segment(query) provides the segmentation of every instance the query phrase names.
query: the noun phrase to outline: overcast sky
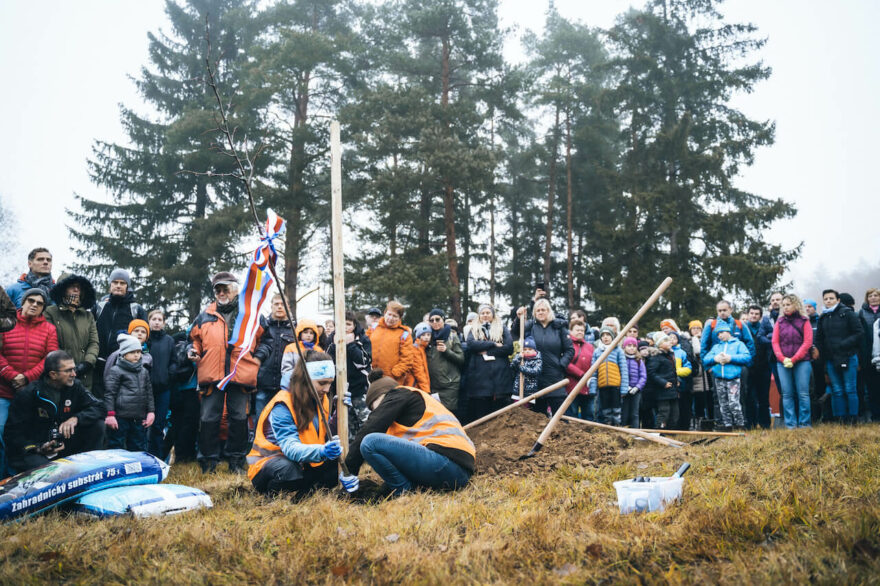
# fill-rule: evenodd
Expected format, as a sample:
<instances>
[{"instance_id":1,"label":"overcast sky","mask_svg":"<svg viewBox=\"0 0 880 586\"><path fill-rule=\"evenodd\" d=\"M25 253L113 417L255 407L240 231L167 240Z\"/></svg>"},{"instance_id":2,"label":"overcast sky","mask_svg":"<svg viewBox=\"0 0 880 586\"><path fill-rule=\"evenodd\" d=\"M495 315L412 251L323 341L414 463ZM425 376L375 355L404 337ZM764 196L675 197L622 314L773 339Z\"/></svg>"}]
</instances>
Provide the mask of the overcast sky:
<instances>
[{"instance_id":1,"label":"overcast sky","mask_svg":"<svg viewBox=\"0 0 880 586\"><path fill-rule=\"evenodd\" d=\"M774 70L771 79L758 85L752 95L737 98L735 104L753 118L777 121L776 145L758 151L755 166L744 171L738 186L755 193L794 202L800 211L795 219L777 224L766 238L789 246L804 241L803 257L790 268L796 282L808 280L819 270L830 277L863 264L876 265L880 241L876 213L867 203L876 196L877 138L880 132L876 106L880 87L880 52L875 29L880 19L880 2L847 0L832 3L800 0L734 0L721 7L730 22L753 22L769 40L760 57ZM102 195L88 180L86 162L95 139L124 142L118 107L121 102L144 113L131 79L147 61L147 32L167 28L163 2L156 0L0 0L0 108L5 113L0 151L0 198L18 214L23 251L39 245L49 246L56 258L56 273L73 260L64 209L75 205L73 193L94 197ZM556 0L562 15L598 27L607 27L633 3L625 0ZM524 29L541 25L546 4L532 0L500 0L503 23ZM509 58L517 58L516 47L509 47Z\"/></svg>"}]
</instances>

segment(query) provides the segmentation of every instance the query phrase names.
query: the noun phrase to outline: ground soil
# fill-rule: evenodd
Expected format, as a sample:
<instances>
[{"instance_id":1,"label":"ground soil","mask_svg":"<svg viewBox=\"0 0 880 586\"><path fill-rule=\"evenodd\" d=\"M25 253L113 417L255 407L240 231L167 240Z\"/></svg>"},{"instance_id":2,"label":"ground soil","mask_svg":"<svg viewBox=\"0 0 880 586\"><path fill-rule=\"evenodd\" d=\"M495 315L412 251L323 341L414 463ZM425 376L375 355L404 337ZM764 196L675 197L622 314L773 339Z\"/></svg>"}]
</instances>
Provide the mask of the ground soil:
<instances>
[{"instance_id":1,"label":"ground soil","mask_svg":"<svg viewBox=\"0 0 880 586\"><path fill-rule=\"evenodd\" d=\"M626 437L588 427L578 423L561 420L550 438L534 457L520 461L520 457L528 453L549 421L546 416L524 408L517 408L467 431L477 450L477 474L487 474L495 476L513 475L517 476L550 471L562 466L597 466L613 462L622 450L635 443Z\"/></svg>"}]
</instances>

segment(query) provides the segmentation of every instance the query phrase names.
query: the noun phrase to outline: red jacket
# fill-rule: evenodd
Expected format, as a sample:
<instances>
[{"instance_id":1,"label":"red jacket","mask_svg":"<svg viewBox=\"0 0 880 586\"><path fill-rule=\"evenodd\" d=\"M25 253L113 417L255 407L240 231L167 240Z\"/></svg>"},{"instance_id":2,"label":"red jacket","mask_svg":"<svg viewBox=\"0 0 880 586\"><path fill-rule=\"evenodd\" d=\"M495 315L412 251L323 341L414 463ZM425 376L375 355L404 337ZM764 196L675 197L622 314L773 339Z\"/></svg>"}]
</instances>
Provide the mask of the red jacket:
<instances>
[{"instance_id":1,"label":"red jacket","mask_svg":"<svg viewBox=\"0 0 880 586\"><path fill-rule=\"evenodd\" d=\"M575 353L573 358L566 368L566 374L568 378L567 393L570 393L582 377L590 367L592 363L593 354L595 349L591 343L584 340L576 340L572 338ZM580 394L589 394L589 385L585 384Z\"/></svg>"},{"instance_id":2,"label":"red jacket","mask_svg":"<svg viewBox=\"0 0 880 586\"><path fill-rule=\"evenodd\" d=\"M14 329L2 335L2 348L0 348L0 397L11 399L15 397L15 391L10 382L19 374L24 374L29 384L39 378L43 372L45 358L48 353L58 349L58 341L56 328L41 315L35 318L24 318L20 310L17 314L17 323Z\"/></svg>"}]
</instances>

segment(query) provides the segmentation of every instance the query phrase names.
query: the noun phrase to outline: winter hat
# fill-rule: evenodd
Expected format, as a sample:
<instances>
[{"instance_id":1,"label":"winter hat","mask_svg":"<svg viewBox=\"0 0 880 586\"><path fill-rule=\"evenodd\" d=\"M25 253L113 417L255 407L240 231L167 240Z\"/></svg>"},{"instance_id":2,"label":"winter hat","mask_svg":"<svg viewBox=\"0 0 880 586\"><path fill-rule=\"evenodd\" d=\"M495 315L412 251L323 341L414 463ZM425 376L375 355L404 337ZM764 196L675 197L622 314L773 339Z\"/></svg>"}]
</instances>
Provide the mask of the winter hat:
<instances>
[{"instance_id":1,"label":"winter hat","mask_svg":"<svg viewBox=\"0 0 880 586\"><path fill-rule=\"evenodd\" d=\"M635 338L631 337L626 337L628 338L625 338L622 345L625 347L625 346L632 345L638 346L639 345L639 341Z\"/></svg>"},{"instance_id":2,"label":"winter hat","mask_svg":"<svg viewBox=\"0 0 880 586\"><path fill-rule=\"evenodd\" d=\"M650 347L650 343L644 340L639 340L637 344L639 350L646 347Z\"/></svg>"},{"instance_id":3,"label":"winter hat","mask_svg":"<svg viewBox=\"0 0 880 586\"><path fill-rule=\"evenodd\" d=\"M844 305L851 308L855 306L855 299L851 294L844 292L845 293L840 293L839 298L840 302Z\"/></svg>"},{"instance_id":4,"label":"winter hat","mask_svg":"<svg viewBox=\"0 0 880 586\"><path fill-rule=\"evenodd\" d=\"M383 371L377 368L372 371L368 377L370 384L365 399L367 407L371 409L374 402L381 397L390 391L398 387L397 381L392 378L385 376Z\"/></svg>"},{"instance_id":5,"label":"winter hat","mask_svg":"<svg viewBox=\"0 0 880 586\"><path fill-rule=\"evenodd\" d=\"M458 330L458 324L455 320L451 318L448 318L445 320L445 324L450 326L453 329Z\"/></svg>"},{"instance_id":6,"label":"winter hat","mask_svg":"<svg viewBox=\"0 0 880 586\"><path fill-rule=\"evenodd\" d=\"M150 331L149 324L145 321L141 319L135 319L130 322L128 328L128 334L131 334L135 328L140 327L144 328L147 333L147 337L149 338Z\"/></svg>"},{"instance_id":7,"label":"winter hat","mask_svg":"<svg viewBox=\"0 0 880 586\"><path fill-rule=\"evenodd\" d=\"M442 310L438 308L433 308L429 313L428 315L429 319L431 317L438 316L442 318L445 318L445 314Z\"/></svg>"},{"instance_id":8,"label":"winter hat","mask_svg":"<svg viewBox=\"0 0 880 586\"><path fill-rule=\"evenodd\" d=\"M431 332L431 326L426 322L419 322L414 328L413 333L415 338L419 338L422 335Z\"/></svg>"},{"instance_id":9,"label":"winter hat","mask_svg":"<svg viewBox=\"0 0 880 586\"><path fill-rule=\"evenodd\" d=\"M669 327L673 330L677 332L679 331L679 329L676 323L673 319L669 318L665 319L660 322L660 326L661 330L665 325Z\"/></svg>"},{"instance_id":10,"label":"winter hat","mask_svg":"<svg viewBox=\"0 0 880 586\"><path fill-rule=\"evenodd\" d=\"M537 350L536 345L535 339L531 336L527 336L529 337L525 337L523 344L523 349L527 348Z\"/></svg>"},{"instance_id":11,"label":"winter hat","mask_svg":"<svg viewBox=\"0 0 880 586\"><path fill-rule=\"evenodd\" d=\"M599 334L600 339L602 335L606 333L610 335L613 339L615 336L613 329L607 326L605 326L600 329Z\"/></svg>"},{"instance_id":12,"label":"winter hat","mask_svg":"<svg viewBox=\"0 0 880 586\"><path fill-rule=\"evenodd\" d=\"M119 356L123 356L130 352L142 350L142 343L136 338L128 334L121 334L117 337L117 341L119 344Z\"/></svg>"},{"instance_id":13,"label":"winter hat","mask_svg":"<svg viewBox=\"0 0 880 586\"><path fill-rule=\"evenodd\" d=\"M730 333L731 332L731 328L727 324L723 322L719 322L714 328L714 332L716 335L722 332L726 332Z\"/></svg>"},{"instance_id":14,"label":"winter hat","mask_svg":"<svg viewBox=\"0 0 880 586\"><path fill-rule=\"evenodd\" d=\"M816 301L812 299L807 298L803 300L803 304L806 305L810 305L815 309L817 309L817 303Z\"/></svg>"},{"instance_id":15,"label":"winter hat","mask_svg":"<svg viewBox=\"0 0 880 586\"><path fill-rule=\"evenodd\" d=\"M478 314L474 312L469 312L467 315L466 319L466 323L469 322L476 320L478 318Z\"/></svg>"},{"instance_id":16,"label":"winter hat","mask_svg":"<svg viewBox=\"0 0 880 586\"><path fill-rule=\"evenodd\" d=\"M690 330L694 328L694 327L698 327L702 328L703 326L702 322L698 320L693 320L688 323L688 330Z\"/></svg>"},{"instance_id":17,"label":"winter hat","mask_svg":"<svg viewBox=\"0 0 880 586\"><path fill-rule=\"evenodd\" d=\"M220 285L238 284L239 282L237 277L233 273L225 271L221 271L214 275L211 281L212 289Z\"/></svg>"},{"instance_id":18,"label":"winter hat","mask_svg":"<svg viewBox=\"0 0 880 586\"><path fill-rule=\"evenodd\" d=\"M116 280L124 280L129 288L131 287L131 279L130 274L127 270L120 268L115 268L110 274L108 281L111 283Z\"/></svg>"},{"instance_id":19,"label":"winter hat","mask_svg":"<svg viewBox=\"0 0 880 586\"><path fill-rule=\"evenodd\" d=\"M36 295L39 295L42 299L44 303L44 306L48 305L49 301L48 297L45 291L39 288L32 288L25 291L25 292L21 299L23 301L29 297Z\"/></svg>"},{"instance_id":20,"label":"winter hat","mask_svg":"<svg viewBox=\"0 0 880 586\"><path fill-rule=\"evenodd\" d=\"M662 332L654 332L652 338L655 347L659 347L662 342L668 341L669 337L661 331Z\"/></svg>"},{"instance_id":21,"label":"winter hat","mask_svg":"<svg viewBox=\"0 0 880 586\"><path fill-rule=\"evenodd\" d=\"M478 308L478 314L482 312L485 309L489 309L491 312L494 319L495 314L495 310L493 306L489 304L483 303L485 304L480 304Z\"/></svg>"},{"instance_id":22,"label":"winter hat","mask_svg":"<svg viewBox=\"0 0 880 586\"><path fill-rule=\"evenodd\" d=\"M368 309L367 314L368 315L373 315L382 316L383 312L377 307L372 307Z\"/></svg>"}]
</instances>

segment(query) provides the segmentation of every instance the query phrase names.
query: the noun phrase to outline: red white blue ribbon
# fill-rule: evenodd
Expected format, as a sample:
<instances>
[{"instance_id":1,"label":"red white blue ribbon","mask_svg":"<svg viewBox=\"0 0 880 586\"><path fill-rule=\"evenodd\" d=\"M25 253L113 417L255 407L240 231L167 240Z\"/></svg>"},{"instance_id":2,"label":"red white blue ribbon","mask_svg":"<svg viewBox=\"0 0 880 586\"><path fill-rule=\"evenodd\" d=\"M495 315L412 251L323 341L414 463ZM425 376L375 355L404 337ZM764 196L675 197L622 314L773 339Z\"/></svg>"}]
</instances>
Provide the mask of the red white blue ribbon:
<instances>
[{"instance_id":1,"label":"red white blue ribbon","mask_svg":"<svg viewBox=\"0 0 880 586\"><path fill-rule=\"evenodd\" d=\"M229 374L218 383L218 388L222 390L233 378L236 373L238 364L246 353L252 351L260 325L261 311L270 299L270 292L275 282L269 267L274 267L277 259L277 254L274 244L274 239L283 234L287 223L270 209L267 214L267 221L262 233L260 243L254 252L246 277L238 296L239 312L229 342L229 351L239 350L239 354Z\"/></svg>"}]
</instances>

